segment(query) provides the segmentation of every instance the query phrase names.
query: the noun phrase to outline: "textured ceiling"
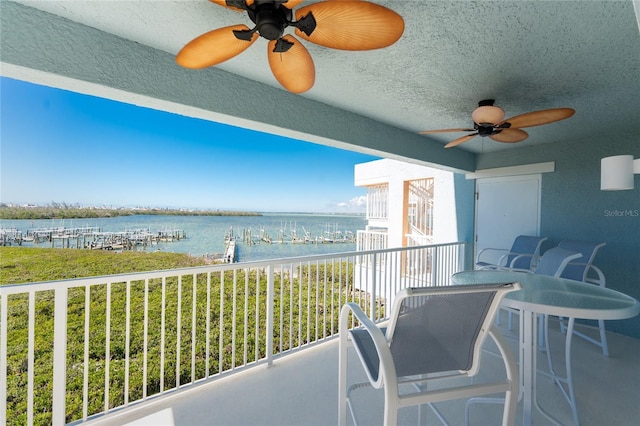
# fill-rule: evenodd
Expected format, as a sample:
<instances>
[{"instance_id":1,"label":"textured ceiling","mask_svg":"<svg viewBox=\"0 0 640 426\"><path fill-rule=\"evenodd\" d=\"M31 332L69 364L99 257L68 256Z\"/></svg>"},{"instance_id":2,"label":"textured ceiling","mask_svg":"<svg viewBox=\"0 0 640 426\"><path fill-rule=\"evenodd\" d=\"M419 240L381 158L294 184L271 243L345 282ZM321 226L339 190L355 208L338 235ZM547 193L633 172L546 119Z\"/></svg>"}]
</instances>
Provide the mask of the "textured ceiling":
<instances>
[{"instance_id":1,"label":"textured ceiling","mask_svg":"<svg viewBox=\"0 0 640 426\"><path fill-rule=\"evenodd\" d=\"M410 131L472 126L470 114L480 100L492 98L505 110L508 117L540 109L567 107L576 109L576 115L568 120L529 129L529 138L516 146L576 140L596 134L608 139L621 135L640 137L640 36L638 19L631 1L375 1L394 10L405 19L405 31L399 42L386 49L364 52L337 51L304 42L316 65L316 83L312 89L300 95ZM22 1L18 2L175 55L191 39L213 29L239 23L253 26L245 14L226 9L205 0L183 1ZM279 88L269 69L266 52L266 40L261 39L244 53L218 66L223 70ZM486 152L514 147L478 137L460 147L475 152ZM464 134L447 133L431 137L444 143Z\"/></svg>"}]
</instances>

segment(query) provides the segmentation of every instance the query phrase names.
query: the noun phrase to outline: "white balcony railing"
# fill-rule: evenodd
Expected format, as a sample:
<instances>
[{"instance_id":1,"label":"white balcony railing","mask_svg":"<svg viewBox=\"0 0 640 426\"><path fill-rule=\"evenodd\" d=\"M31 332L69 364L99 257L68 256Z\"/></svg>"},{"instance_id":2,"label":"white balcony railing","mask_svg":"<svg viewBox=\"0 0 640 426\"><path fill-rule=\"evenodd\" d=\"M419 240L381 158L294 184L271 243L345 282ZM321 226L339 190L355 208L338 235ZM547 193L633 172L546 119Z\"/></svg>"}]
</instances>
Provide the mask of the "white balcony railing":
<instances>
[{"instance_id":1,"label":"white balcony railing","mask_svg":"<svg viewBox=\"0 0 640 426\"><path fill-rule=\"evenodd\" d=\"M0 286L0 424L61 424L83 421L193 385L260 364L270 364L277 357L331 338L338 332L339 309L346 301L359 303L371 318L377 321L384 318L393 295L403 288L448 284L451 274L464 268L464 243L448 244L303 257L48 282Z\"/></svg>"}]
</instances>

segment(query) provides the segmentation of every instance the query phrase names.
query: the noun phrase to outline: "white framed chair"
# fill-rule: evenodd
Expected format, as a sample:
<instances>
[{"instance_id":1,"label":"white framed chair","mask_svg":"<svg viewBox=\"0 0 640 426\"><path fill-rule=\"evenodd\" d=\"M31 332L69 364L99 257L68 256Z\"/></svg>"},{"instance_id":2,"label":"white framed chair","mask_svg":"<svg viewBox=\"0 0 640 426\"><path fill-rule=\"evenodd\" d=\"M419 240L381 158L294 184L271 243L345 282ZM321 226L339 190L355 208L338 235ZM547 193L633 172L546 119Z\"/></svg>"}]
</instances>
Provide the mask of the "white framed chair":
<instances>
[{"instance_id":1,"label":"white framed chair","mask_svg":"<svg viewBox=\"0 0 640 426\"><path fill-rule=\"evenodd\" d=\"M514 268L519 269L532 269L535 265L534 261L539 257L541 245L548 238L544 237L523 235L519 235L514 240L511 249L497 248L484 248L478 252L475 263L476 269L510 269ZM489 256L492 256L493 261L489 261ZM494 260L496 256L499 256L497 261Z\"/></svg>"},{"instance_id":2,"label":"white framed chair","mask_svg":"<svg viewBox=\"0 0 640 426\"><path fill-rule=\"evenodd\" d=\"M602 287L606 287L606 280L602 271L593 264L595 258L600 248L604 247L607 243L571 240L563 240L558 245L558 247L582 253L582 258L575 261L571 261L564 270L560 277L598 285ZM604 319L598 321L599 335L599 340L593 338L579 331L574 329L573 334L586 340L600 347L604 356L609 356ZM566 332L567 324L561 317L560 327L562 332Z\"/></svg>"},{"instance_id":3,"label":"white framed chair","mask_svg":"<svg viewBox=\"0 0 640 426\"><path fill-rule=\"evenodd\" d=\"M554 247L544 252L544 254L539 258L533 271L527 270L525 272L556 277L561 277L570 262L583 257L580 252L566 249L561 247Z\"/></svg>"},{"instance_id":4,"label":"white framed chair","mask_svg":"<svg viewBox=\"0 0 640 426\"><path fill-rule=\"evenodd\" d=\"M502 425L514 425L518 391L518 368L515 358L499 332L491 326L499 305L505 293L522 288L518 283L417 288L406 289L397 293L387 328L380 328L368 318L357 304L349 303L343 306L340 318L339 371L339 425L346 425L348 410L357 425L357 419L351 401L352 392L368 385L384 391L384 417L379 424L390 425L397 424L398 410L403 407L428 404L441 419L441 415L433 403L444 400L469 398L488 394L505 393ZM497 345L505 366L506 378L499 378L490 383L463 383L458 386L429 390L426 385L431 382L475 376L479 372L481 348L487 336L491 336ZM368 378L368 382L347 385L347 355L350 344L354 347ZM351 313L361 326L349 329L352 322Z\"/></svg>"},{"instance_id":5,"label":"white framed chair","mask_svg":"<svg viewBox=\"0 0 640 426\"><path fill-rule=\"evenodd\" d=\"M573 261L582 258L582 254L578 252L559 247L554 247L544 252L536 262L536 266L534 270L513 268L509 270L556 277L560 277L572 260ZM544 351L549 347L545 340L547 332L548 319L541 316L539 322L540 326L539 339L539 348ZM512 309L507 309L510 315L509 322L509 329L511 329L511 314L518 312Z\"/></svg>"}]
</instances>

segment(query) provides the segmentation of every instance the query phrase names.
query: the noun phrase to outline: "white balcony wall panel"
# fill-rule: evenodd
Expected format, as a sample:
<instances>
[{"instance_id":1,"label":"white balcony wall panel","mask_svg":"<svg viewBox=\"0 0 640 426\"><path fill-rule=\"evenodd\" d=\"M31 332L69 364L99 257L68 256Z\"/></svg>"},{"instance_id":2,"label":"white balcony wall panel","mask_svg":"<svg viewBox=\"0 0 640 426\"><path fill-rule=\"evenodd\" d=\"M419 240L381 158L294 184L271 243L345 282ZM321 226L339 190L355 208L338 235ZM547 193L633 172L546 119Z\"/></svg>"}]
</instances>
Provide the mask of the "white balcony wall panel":
<instances>
[{"instance_id":1,"label":"white balcony wall panel","mask_svg":"<svg viewBox=\"0 0 640 426\"><path fill-rule=\"evenodd\" d=\"M369 221L368 226L375 227L387 226L388 232L388 248L402 247L404 232L403 226L404 220L404 183L408 181L422 179L430 177L434 179L434 226L433 243L437 244L458 241L458 235L456 217L454 176L452 172L390 159L383 159L356 165L354 171L354 182L356 186L369 186L387 183L389 194L389 208L388 219L384 225L375 221Z\"/></svg>"}]
</instances>

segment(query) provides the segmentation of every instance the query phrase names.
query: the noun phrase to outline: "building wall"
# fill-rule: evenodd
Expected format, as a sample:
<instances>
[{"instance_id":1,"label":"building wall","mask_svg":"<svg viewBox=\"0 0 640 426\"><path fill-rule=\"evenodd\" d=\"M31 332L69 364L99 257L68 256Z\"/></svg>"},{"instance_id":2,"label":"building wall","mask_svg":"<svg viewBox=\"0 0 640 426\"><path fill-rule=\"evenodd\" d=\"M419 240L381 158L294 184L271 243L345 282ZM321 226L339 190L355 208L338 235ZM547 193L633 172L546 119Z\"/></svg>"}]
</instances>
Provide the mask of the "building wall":
<instances>
[{"instance_id":1,"label":"building wall","mask_svg":"<svg viewBox=\"0 0 640 426\"><path fill-rule=\"evenodd\" d=\"M640 159L640 140L630 132L628 139L612 141L601 138L596 138L557 145L551 150L548 146L542 145L479 155L477 169L483 169L541 162L555 161L555 172L542 174L541 234L549 238L542 247L543 251L566 239L607 242L600 250L594 262L605 274L608 287L640 299L640 175L635 175L635 189L623 191L600 191L600 158L614 155L629 154ZM640 339L640 316L633 319L607 322L607 329Z\"/></svg>"},{"instance_id":2,"label":"building wall","mask_svg":"<svg viewBox=\"0 0 640 426\"><path fill-rule=\"evenodd\" d=\"M434 177L434 232L433 239L434 243L444 243L460 241L471 241L473 226L473 184L465 180L463 176L439 169L388 159L384 159L355 165L355 186L366 186L383 183L389 183L389 218L387 222L388 229L389 247L401 247L403 234L403 198L405 181ZM379 221L371 221L370 225L380 225ZM472 206L469 209L469 200Z\"/></svg>"}]
</instances>

